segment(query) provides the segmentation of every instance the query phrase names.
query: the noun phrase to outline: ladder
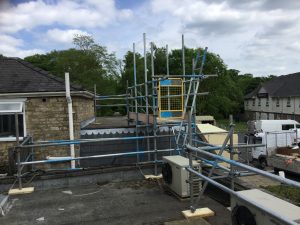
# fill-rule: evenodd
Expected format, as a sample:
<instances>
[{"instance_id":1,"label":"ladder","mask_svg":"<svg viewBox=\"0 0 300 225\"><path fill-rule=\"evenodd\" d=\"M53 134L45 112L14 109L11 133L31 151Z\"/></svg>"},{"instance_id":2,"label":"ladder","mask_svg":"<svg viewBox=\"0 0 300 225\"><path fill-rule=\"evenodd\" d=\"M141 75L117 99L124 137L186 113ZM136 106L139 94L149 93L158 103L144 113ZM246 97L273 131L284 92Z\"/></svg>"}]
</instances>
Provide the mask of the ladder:
<instances>
[{"instance_id":1,"label":"ladder","mask_svg":"<svg viewBox=\"0 0 300 225\"><path fill-rule=\"evenodd\" d=\"M190 77L187 94L186 93L186 98L184 98L184 107L182 115L182 121L181 121L179 126L178 127L178 133L176 137L176 149L178 150L183 148L186 144L187 136L187 132L185 131L185 127L184 120L186 116L187 112L187 109L190 109L191 113L192 116L194 112L196 100L199 87L200 81L206 77L203 73L203 68L206 60L207 50L207 46L204 50L203 54L201 56L201 49L198 50L193 66L193 73ZM199 68L196 68L197 64L201 59L201 63ZM195 73L196 70L200 70L198 74ZM181 145L180 141L182 141Z\"/></svg>"}]
</instances>

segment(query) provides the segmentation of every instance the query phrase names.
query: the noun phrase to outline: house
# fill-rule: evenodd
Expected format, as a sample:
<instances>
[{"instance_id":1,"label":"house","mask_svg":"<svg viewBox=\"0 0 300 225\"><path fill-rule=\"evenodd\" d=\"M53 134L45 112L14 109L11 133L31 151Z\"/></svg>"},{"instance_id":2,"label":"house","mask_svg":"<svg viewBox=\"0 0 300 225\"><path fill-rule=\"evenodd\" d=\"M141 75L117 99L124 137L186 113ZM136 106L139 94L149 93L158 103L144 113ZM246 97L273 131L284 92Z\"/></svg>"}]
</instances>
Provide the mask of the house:
<instances>
[{"instance_id":1,"label":"house","mask_svg":"<svg viewBox=\"0 0 300 225\"><path fill-rule=\"evenodd\" d=\"M16 139L15 118L18 118L20 140L27 136L31 136L36 141L69 139L68 108L66 99L65 88L65 84L63 80L18 58L11 58L1 57L0 60L0 173L7 171L8 159L10 148L16 144ZM79 86L71 85L70 89L73 105L74 130L75 138L80 138L80 129L94 120L94 107L93 94L83 89ZM58 150L52 147L53 152L37 150L35 159L44 158L48 155L55 156L68 156L70 151L66 147ZM79 154L77 149L77 155Z\"/></svg>"},{"instance_id":2,"label":"house","mask_svg":"<svg viewBox=\"0 0 300 225\"><path fill-rule=\"evenodd\" d=\"M294 119L300 122L300 72L292 74L280 76L266 82L260 86L250 93L245 96L244 103L244 107L246 116L248 120L269 119Z\"/></svg>"}]
</instances>

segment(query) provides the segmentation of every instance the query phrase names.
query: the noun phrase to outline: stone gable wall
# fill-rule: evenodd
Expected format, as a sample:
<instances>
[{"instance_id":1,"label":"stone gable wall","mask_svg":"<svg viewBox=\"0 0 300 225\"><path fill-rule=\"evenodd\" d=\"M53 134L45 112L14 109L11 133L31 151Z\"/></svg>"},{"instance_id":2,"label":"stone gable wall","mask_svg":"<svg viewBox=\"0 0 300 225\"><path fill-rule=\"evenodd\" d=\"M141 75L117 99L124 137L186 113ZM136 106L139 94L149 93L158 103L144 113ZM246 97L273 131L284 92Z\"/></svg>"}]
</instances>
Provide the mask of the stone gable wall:
<instances>
[{"instance_id":1,"label":"stone gable wall","mask_svg":"<svg viewBox=\"0 0 300 225\"><path fill-rule=\"evenodd\" d=\"M68 109L67 103L65 97L46 97L44 98L28 98L25 104L26 128L28 136L32 136L34 141L53 140L65 140L69 139ZM88 119L94 116L94 104L93 99L89 99L75 96L77 97L72 97L75 140L80 138L80 122ZM69 146L57 146L59 147L35 148L35 160L44 159L48 156L69 156ZM8 166L8 148L14 145L16 142L0 142L0 167L2 170ZM79 146L76 149L76 155L79 156ZM45 167L50 168L50 164ZM51 168L56 167L52 165Z\"/></svg>"}]
</instances>

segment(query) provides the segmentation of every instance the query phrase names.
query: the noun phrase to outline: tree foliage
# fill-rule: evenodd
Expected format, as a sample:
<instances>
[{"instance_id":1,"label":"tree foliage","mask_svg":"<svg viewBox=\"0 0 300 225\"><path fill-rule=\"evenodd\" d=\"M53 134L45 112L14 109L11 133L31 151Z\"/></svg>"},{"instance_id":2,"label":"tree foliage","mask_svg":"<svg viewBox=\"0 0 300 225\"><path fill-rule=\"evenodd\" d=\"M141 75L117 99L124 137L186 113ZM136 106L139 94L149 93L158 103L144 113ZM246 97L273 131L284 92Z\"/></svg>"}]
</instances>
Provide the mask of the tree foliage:
<instances>
[{"instance_id":1,"label":"tree foliage","mask_svg":"<svg viewBox=\"0 0 300 225\"><path fill-rule=\"evenodd\" d=\"M105 47L97 44L91 36L79 35L75 35L73 42L76 48L58 51L54 50L46 54L39 54L27 57L24 59L58 76L63 77L66 71L70 72L71 81L80 85L89 90L93 90L94 84L96 84L98 93L104 95L120 93L126 93L127 89L127 84L132 87L134 84L133 52L129 51L126 53L121 64L117 59L114 53L109 53ZM209 92L209 95L201 97L197 99L197 114L209 114L219 118L226 118L231 114L235 115L237 119L243 112L243 105L244 95L252 91L263 82L271 78L255 77L250 74L240 75L239 70L229 69L220 56L208 51L203 73L206 74L216 74L219 76L202 80L200 84L199 92ZM154 46L154 67L155 75L167 74L166 59L166 48ZM169 61L169 71L171 75L178 75L183 73L182 62L182 49L173 49L168 53ZM185 48L185 68L186 74L192 74L192 66L193 60L199 51L203 54L203 49ZM137 83L144 83L144 57L140 54L136 52L136 63ZM151 62L150 53L147 51L147 66L148 80L151 80ZM119 108L114 110L120 110Z\"/></svg>"},{"instance_id":2,"label":"tree foliage","mask_svg":"<svg viewBox=\"0 0 300 225\"><path fill-rule=\"evenodd\" d=\"M120 65L114 53L109 53L105 47L95 43L91 36L78 35L74 37L74 45L77 47L72 49L58 51L56 50L46 54L39 54L27 57L24 59L27 61L58 76L63 78L65 72L69 72L71 81L81 85L86 89L92 91L96 83L98 93L103 94L112 94L116 93L115 85L119 82L120 76Z\"/></svg>"},{"instance_id":3,"label":"tree foliage","mask_svg":"<svg viewBox=\"0 0 300 225\"><path fill-rule=\"evenodd\" d=\"M209 95L197 98L197 114L209 114L214 116L217 118L228 118L229 114L233 114L238 120L243 112L243 102L245 94L250 92L263 82L270 78L257 77L253 78L251 74L240 75L238 70L229 69L220 56L211 52L208 52L203 70L203 74L215 74L219 76L202 80L200 84L199 92L209 92ZM129 50L125 56L123 62L124 66L120 86L121 90L126 90L126 81L128 81L130 87L133 85L133 53ZM155 75L159 75L166 74L167 70L166 63L166 48L159 48L155 46L154 49L154 67ZM174 49L169 54L169 70L171 75L178 75L183 73L182 62L182 49ZM204 49L199 49L185 48L185 68L186 74L192 74L192 66L193 60L199 50L202 54ZM144 57L137 53L136 56L136 61L137 77L138 83L144 83ZM148 81L151 77L151 72L150 55L148 52L147 59ZM200 67L199 63L196 67Z\"/></svg>"}]
</instances>

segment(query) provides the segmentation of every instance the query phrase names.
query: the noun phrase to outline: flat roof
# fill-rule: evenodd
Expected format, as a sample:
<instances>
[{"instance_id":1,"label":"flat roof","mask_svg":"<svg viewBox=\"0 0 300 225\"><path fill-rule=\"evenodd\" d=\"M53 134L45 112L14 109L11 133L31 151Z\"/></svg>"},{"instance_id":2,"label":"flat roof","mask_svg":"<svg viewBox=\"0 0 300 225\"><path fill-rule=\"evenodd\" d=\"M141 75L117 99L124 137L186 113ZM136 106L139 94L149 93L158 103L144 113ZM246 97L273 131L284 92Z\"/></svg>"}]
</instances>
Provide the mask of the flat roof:
<instances>
[{"instance_id":1,"label":"flat roof","mask_svg":"<svg viewBox=\"0 0 300 225\"><path fill-rule=\"evenodd\" d=\"M181 201L169 193L165 192L160 181L136 180L123 182L90 184L88 185L48 190L44 191L36 191L31 194L14 196L12 198L12 207L8 214L4 217L0 218L0 223L8 225L19 224L25 225L40 224L46 225L65 224L79 225L80 224L90 225L103 224L118 225L123 224L146 225L163 224L165 222L184 219L181 211L189 208L189 201ZM207 220L212 224L216 225L231 224L230 219L230 211L220 204L208 197L204 196L199 207L210 207L217 215Z\"/></svg>"}]
</instances>

